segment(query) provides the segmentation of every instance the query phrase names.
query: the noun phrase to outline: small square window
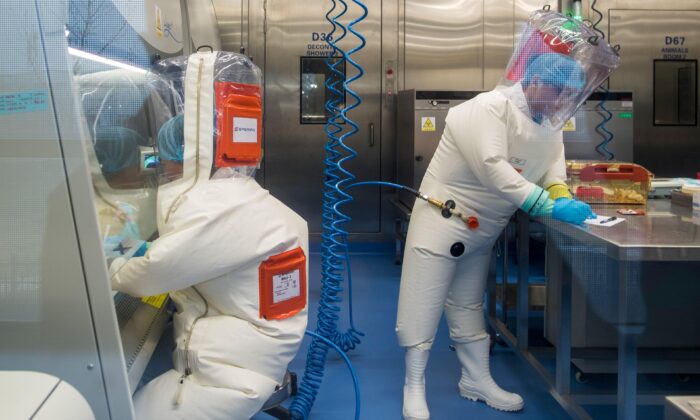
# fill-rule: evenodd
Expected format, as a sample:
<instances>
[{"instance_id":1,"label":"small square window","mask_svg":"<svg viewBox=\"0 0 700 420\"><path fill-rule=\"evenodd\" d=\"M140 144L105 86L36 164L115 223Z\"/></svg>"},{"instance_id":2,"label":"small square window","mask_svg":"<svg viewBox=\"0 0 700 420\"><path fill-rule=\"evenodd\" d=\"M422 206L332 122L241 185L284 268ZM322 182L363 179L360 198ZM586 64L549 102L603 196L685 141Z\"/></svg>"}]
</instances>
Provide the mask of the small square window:
<instances>
[{"instance_id":1,"label":"small square window","mask_svg":"<svg viewBox=\"0 0 700 420\"><path fill-rule=\"evenodd\" d=\"M697 60L654 60L654 125L661 126L697 126Z\"/></svg>"},{"instance_id":2,"label":"small square window","mask_svg":"<svg viewBox=\"0 0 700 420\"><path fill-rule=\"evenodd\" d=\"M340 57L301 57L300 76L300 124L325 124L332 114L326 108L326 102L338 95L326 87L326 81L332 82L337 81L337 89L343 92L342 83L345 77L345 63ZM345 95L343 95L336 106L340 109L345 108ZM342 81L341 76L332 71L327 64L325 60L331 60L329 61L342 75Z\"/></svg>"}]
</instances>

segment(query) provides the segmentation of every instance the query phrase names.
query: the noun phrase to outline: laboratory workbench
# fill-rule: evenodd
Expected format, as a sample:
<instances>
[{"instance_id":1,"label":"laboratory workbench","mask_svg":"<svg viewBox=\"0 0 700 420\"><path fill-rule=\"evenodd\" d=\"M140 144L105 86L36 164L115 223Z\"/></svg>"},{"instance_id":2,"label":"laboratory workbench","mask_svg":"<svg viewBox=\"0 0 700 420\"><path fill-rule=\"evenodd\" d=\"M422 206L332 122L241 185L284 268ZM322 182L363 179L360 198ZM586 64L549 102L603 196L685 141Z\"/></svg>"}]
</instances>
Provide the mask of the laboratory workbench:
<instances>
[{"instance_id":1,"label":"laboratory workbench","mask_svg":"<svg viewBox=\"0 0 700 420\"><path fill-rule=\"evenodd\" d=\"M591 418L580 404L617 403L618 419L630 420L635 418L637 401L648 401L637 395L637 374L638 340L644 329L637 316L638 284L641 263L700 262L700 221L693 222L691 209L674 205L668 200L649 200L644 216L623 216L617 213L618 208L630 207L621 205L597 205L592 208L598 215L622 217L625 221L614 226L577 226L546 218L532 218L520 210L515 216L517 228L517 267L516 330L514 335L495 314L496 280L495 275L490 276L488 289L489 301L489 324L521 357L533 366L550 385L550 394L575 418ZM605 257L605 273L599 281L616 283L606 285L615 291L617 308L610 309L614 314L614 324L617 329L618 365L617 396L585 395L571 395L572 338L572 260L593 251ZM559 321L557 327L556 364L553 378L530 350L528 342L529 324L529 250L531 223L540 223L546 231L548 267L547 277L558 276Z\"/></svg>"},{"instance_id":2,"label":"laboratory workbench","mask_svg":"<svg viewBox=\"0 0 700 420\"><path fill-rule=\"evenodd\" d=\"M625 222L610 227L586 225L582 227L543 218L535 219L552 230L575 240L587 243L596 242L607 246L609 256L622 261L700 261L700 220L694 225L691 208L673 205L669 200L661 199L659 200L649 200L646 209L646 216L624 216L617 213L618 209L631 206L617 205L596 205L592 206L594 212L599 215L613 217L624 218Z\"/></svg>"}]
</instances>

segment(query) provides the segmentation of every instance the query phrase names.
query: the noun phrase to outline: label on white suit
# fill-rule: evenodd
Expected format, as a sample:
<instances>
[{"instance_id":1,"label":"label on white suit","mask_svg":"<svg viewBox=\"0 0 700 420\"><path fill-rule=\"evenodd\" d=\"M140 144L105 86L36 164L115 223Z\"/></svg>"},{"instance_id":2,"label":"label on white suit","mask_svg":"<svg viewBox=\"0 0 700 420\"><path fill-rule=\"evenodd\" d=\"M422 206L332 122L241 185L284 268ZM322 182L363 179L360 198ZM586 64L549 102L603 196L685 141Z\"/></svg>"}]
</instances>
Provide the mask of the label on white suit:
<instances>
[{"instance_id":1,"label":"label on white suit","mask_svg":"<svg viewBox=\"0 0 700 420\"><path fill-rule=\"evenodd\" d=\"M273 276L273 302L274 304L300 296L301 292L300 283L300 270L297 269L291 272Z\"/></svg>"},{"instance_id":2,"label":"label on white suit","mask_svg":"<svg viewBox=\"0 0 700 420\"><path fill-rule=\"evenodd\" d=\"M255 118L233 117L233 134L232 138L234 143L257 143L257 138L258 122Z\"/></svg>"}]
</instances>

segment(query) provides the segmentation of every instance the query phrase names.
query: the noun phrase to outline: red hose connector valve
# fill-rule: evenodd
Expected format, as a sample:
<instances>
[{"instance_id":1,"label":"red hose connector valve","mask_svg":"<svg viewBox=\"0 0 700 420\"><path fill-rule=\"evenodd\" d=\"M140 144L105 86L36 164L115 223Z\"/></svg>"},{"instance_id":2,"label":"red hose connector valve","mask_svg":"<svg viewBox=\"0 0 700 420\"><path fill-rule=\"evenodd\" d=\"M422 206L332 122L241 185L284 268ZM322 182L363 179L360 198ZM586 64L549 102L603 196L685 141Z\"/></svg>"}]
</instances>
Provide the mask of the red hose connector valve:
<instances>
[{"instance_id":1,"label":"red hose connector valve","mask_svg":"<svg viewBox=\"0 0 700 420\"><path fill-rule=\"evenodd\" d=\"M479 221L477 217L471 216L469 216L465 224L466 224L468 228L472 230L476 230L479 226Z\"/></svg>"}]
</instances>

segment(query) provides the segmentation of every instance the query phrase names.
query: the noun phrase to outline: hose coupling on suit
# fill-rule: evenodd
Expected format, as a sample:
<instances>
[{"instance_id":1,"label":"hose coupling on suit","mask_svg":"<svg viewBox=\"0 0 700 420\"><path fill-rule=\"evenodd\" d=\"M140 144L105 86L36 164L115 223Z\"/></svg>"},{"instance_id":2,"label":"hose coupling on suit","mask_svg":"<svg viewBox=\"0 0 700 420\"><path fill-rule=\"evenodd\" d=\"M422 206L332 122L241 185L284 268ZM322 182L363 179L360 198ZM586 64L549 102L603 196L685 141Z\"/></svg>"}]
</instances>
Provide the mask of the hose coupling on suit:
<instances>
[{"instance_id":1,"label":"hose coupling on suit","mask_svg":"<svg viewBox=\"0 0 700 420\"><path fill-rule=\"evenodd\" d=\"M448 218L454 216L462 220L469 229L474 230L479 227L479 222L477 217L464 214L456 210L456 204L453 200L449 200L443 203L441 201L424 194L418 192L417 197L427 202L440 210L443 217Z\"/></svg>"}]
</instances>

